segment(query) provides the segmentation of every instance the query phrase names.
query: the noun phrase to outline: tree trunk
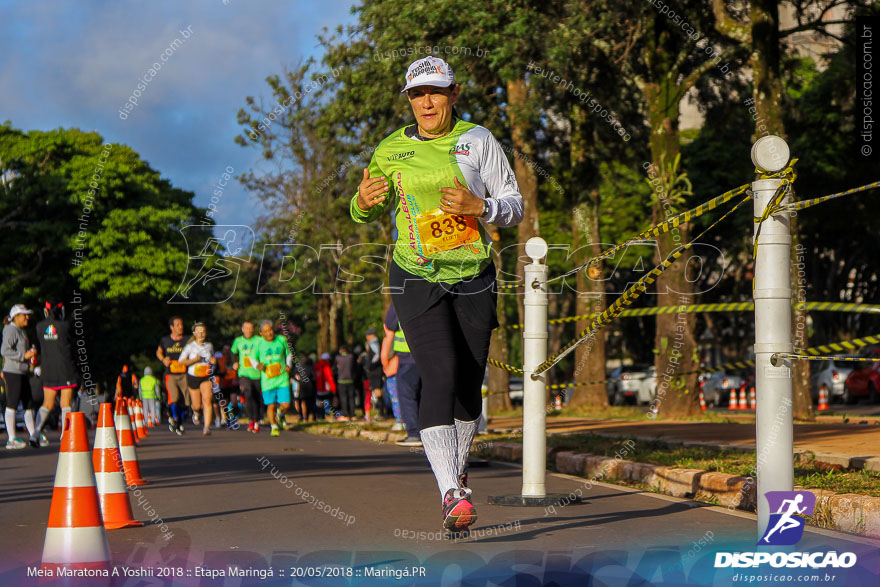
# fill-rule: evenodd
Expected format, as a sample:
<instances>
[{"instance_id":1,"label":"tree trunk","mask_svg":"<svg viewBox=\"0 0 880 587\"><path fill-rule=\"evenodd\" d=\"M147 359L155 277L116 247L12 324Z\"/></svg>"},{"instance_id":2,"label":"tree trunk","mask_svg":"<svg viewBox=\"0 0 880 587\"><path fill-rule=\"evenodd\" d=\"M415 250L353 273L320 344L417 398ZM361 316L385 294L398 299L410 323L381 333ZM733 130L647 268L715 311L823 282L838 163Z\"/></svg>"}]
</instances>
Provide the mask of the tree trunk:
<instances>
[{"instance_id":1,"label":"tree trunk","mask_svg":"<svg viewBox=\"0 0 880 587\"><path fill-rule=\"evenodd\" d=\"M752 53L750 59L753 71L754 85L753 95L756 121L755 139L771 134L786 138L782 116L783 89L780 73L780 51L778 5L774 0L752 0L750 10ZM810 389L810 362L801 360L792 363L792 409L794 418L804 420L815 420ZM794 305L792 313L792 340L796 349L808 347L808 333L806 327L807 311ZM796 217L792 216L790 220L792 240L791 263L791 281L792 293L795 298L805 285L798 276L796 248L799 242Z\"/></svg>"},{"instance_id":2,"label":"tree trunk","mask_svg":"<svg viewBox=\"0 0 880 587\"><path fill-rule=\"evenodd\" d=\"M317 352L318 356L326 352L330 352L330 335L329 337L331 319L330 318L330 301L328 295L317 295L317 304L319 331L317 339Z\"/></svg>"},{"instance_id":3,"label":"tree trunk","mask_svg":"<svg viewBox=\"0 0 880 587\"><path fill-rule=\"evenodd\" d=\"M592 202L584 203L575 208L572 225L572 230L575 250L584 253L572 261L578 265L588 258L596 256L601 252L601 241L598 224L598 194L594 190ZM606 331L602 328L595 336L576 348L574 377L575 383L597 382L605 380L606 355L605 350ZM601 263L577 273L576 284L577 293L575 312L578 316L601 313L605 308L604 273ZM577 387L567 393L574 393L569 404L608 407L608 399L605 383L594 383L583 387ZM576 322L576 331L580 332L589 326L591 319L587 318Z\"/></svg>"},{"instance_id":4,"label":"tree trunk","mask_svg":"<svg viewBox=\"0 0 880 587\"><path fill-rule=\"evenodd\" d=\"M334 291L333 293L328 295L329 302L330 306L329 311L329 338L331 353L336 352L341 344L341 316L340 312L341 304L341 294Z\"/></svg>"},{"instance_id":5,"label":"tree trunk","mask_svg":"<svg viewBox=\"0 0 880 587\"><path fill-rule=\"evenodd\" d=\"M684 417L698 414L700 410L697 389L696 374L678 375L698 369L697 348L694 334L695 316L691 313L660 315L656 316L655 357L658 384L655 405L663 417ZM656 76L660 83L648 84L645 89L651 130L650 141L653 170L657 177L666 180L668 168L679 152L679 133L678 124L679 108L678 89L669 77ZM689 255L685 255L658 277L656 281L657 306L693 304L693 285L685 278ZM655 257L657 264L675 250L689 241L689 229L683 226L657 238L659 252ZM663 203L671 195L656 191L652 209L655 223L667 218L667 208L674 213L674 206L669 202Z\"/></svg>"},{"instance_id":6,"label":"tree trunk","mask_svg":"<svg viewBox=\"0 0 880 587\"><path fill-rule=\"evenodd\" d=\"M528 102L528 91L523 77L508 82L508 112L510 121L511 135L514 152L514 171L523 200L524 210L524 218L518 226L518 238L516 274L524 284L524 266L529 262L524 247L529 238L540 235L538 200L538 185L537 174L534 168L535 149L530 134L531 127ZM519 321L522 324L524 320L523 296L517 296ZM523 161L523 155L529 159Z\"/></svg>"}]
</instances>

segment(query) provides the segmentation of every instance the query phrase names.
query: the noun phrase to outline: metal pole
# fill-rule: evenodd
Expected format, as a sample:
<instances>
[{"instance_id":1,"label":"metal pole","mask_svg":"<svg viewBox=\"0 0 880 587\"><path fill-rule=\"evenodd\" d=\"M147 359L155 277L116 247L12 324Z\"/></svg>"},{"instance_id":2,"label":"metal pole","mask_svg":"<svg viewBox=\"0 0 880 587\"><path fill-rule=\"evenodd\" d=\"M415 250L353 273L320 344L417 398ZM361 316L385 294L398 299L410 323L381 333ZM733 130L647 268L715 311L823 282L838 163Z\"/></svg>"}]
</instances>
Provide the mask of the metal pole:
<instances>
[{"instance_id":1,"label":"metal pole","mask_svg":"<svg viewBox=\"0 0 880 587\"><path fill-rule=\"evenodd\" d=\"M762 537L769 523L769 504L764 496L769 491L793 491L793 442L791 361L778 361L779 366L773 366L769 358L775 353L793 353L791 334L790 235L789 212L771 215L760 226L755 222L755 233L758 239L755 263L754 299L755 307L755 362L757 397L756 424L758 540ZM774 173L783 169L789 160L789 150L785 141L778 137L771 135L760 138L752 147L752 161L758 169ZM755 180L752 185L755 217L761 217L768 202L783 181L777 178Z\"/></svg>"},{"instance_id":2,"label":"metal pole","mask_svg":"<svg viewBox=\"0 0 880 587\"><path fill-rule=\"evenodd\" d=\"M548 268L543 262L548 250L547 243L539 237L533 237L525 244L525 252L533 261L524 267L525 290L524 298L523 363L523 478L522 497L546 497L545 481L546 465L546 373L533 380L532 373L547 357L548 332L547 323L548 294L546 285Z\"/></svg>"}]
</instances>

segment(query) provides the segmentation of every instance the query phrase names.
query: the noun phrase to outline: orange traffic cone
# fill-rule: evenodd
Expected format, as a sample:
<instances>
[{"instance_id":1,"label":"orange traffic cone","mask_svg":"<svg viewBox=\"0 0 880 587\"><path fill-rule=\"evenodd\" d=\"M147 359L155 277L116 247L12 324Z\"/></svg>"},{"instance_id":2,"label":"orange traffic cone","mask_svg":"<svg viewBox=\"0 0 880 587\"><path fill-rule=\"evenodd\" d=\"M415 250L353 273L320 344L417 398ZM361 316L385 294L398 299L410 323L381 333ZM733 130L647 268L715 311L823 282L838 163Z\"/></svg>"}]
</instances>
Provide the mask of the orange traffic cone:
<instances>
[{"instance_id":1,"label":"orange traffic cone","mask_svg":"<svg viewBox=\"0 0 880 587\"><path fill-rule=\"evenodd\" d=\"M700 407L702 411L706 411L707 410L707 406L705 400L704 395L702 390L700 390L699 397Z\"/></svg>"},{"instance_id":2,"label":"orange traffic cone","mask_svg":"<svg viewBox=\"0 0 880 587\"><path fill-rule=\"evenodd\" d=\"M732 410L736 410L738 406L737 402L737 398L735 389L731 389L730 392L729 404L728 408Z\"/></svg>"},{"instance_id":3,"label":"orange traffic cone","mask_svg":"<svg viewBox=\"0 0 880 587\"><path fill-rule=\"evenodd\" d=\"M749 393L749 406L750 410L756 410L756 395L755 386L751 386Z\"/></svg>"},{"instance_id":4,"label":"orange traffic cone","mask_svg":"<svg viewBox=\"0 0 880 587\"><path fill-rule=\"evenodd\" d=\"M134 446L139 446L143 439L139 433L137 427L136 422L136 418L133 400L129 398L125 400L125 405L128 412L131 425L132 434L134 441ZM118 430L118 424L117 426L117 432Z\"/></svg>"},{"instance_id":5,"label":"orange traffic cone","mask_svg":"<svg viewBox=\"0 0 880 587\"><path fill-rule=\"evenodd\" d=\"M819 397L817 411L825 411L829 409L828 398L827 392L823 386L819 391Z\"/></svg>"},{"instance_id":6,"label":"orange traffic cone","mask_svg":"<svg viewBox=\"0 0 880 587\"><path fill-rule=\"evenodd\" d=\"M746 392L744 388L740 388L738 408L740 410L747 410L748 406Z\"/></svg>"},{"instance_id":7,"label":"orange traffic cone","mask_svg":"<svg viewBox=\"0 0 880 587\"><path fill-rule=\"evenodd\" d=\"M134 406L135 425L137 432L139 438L145 438L149 435L146 430L146 426L144 424L144 417L142 407L140 400L134 400L133 404Z\"/></svg>"},{"instance_id":8,"label":"orange traffic cone","mask_svg":"<svg viewBox=\"0 0 880 587\"><path fill-rule=\"evenodd\" d=\"M99 417L92 456L105 529L115 529L133 526L143 526L141 522L134 520L129 497L122 470L123 464L121 455L119 451L113 417L112 407L111 403L101 403Z\"/></svg>"},{"instance_id":9,"label":"orange traffic cone","mask_svg":"<svg viewBox=\"0 0 880 587\"><path fill-rule=\"evenodd\" d=\"M66 429L61 439L59 456L42 558L42 566L48 569L59 565L79 569L103 569L109 567L110 554L102 517L94 472L89 454L86 419L83 412L72 412L66 415Z\"/></svg>"},{"instance_id":10,"label":"orange traffic cone","mask_svg":"<svg viewBox=\"0 0 880 587\"><path fill-rule=\"evenodd\" d=\"M141 478L137 457L131 423L125 401L118 401L116 405L115 424L119 446L119 450L121 454L126 483L129 485L134 485L147 484L147 481Z\"/></svg>"}]
</instances>

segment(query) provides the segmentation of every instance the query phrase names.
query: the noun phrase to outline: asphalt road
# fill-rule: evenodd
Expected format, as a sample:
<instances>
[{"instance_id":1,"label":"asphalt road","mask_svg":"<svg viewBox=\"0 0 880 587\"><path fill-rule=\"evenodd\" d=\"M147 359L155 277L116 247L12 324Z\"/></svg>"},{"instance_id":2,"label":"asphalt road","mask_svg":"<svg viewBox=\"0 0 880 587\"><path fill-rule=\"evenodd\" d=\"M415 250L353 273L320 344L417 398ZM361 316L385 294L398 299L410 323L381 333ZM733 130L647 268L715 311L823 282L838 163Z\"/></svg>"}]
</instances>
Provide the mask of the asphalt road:
<instances>
[{"instance_id":1,"label":"asphalt road","mask_svg":"<svg viewBox=\"0 0 880 587\"><path fill-rule=\"evenodd\" d=\"M276 584L426 584L516 585L583 584L591 573L597 585L656 584L737 585L733 575L743 569L714 569L716 551L755 550L755 518L747 514L729 515L724 508L597 483L559 475L548 475L548 492L583 492L585 503L548 509L487 506L487 495L519 494L522 469L502 463L470 470L479 520L468 538L451 540L440 531L440 496L423 453L388 444L287 432L279 438L221 429L208 438L190 433L181 439L165 430L156 429L138 450L142 474L150 483L131 497L136 519L149 522L152 515L160 518L144 527L107 531L113 562L119 572L138 572L147 576L112 579L119 585L185 584L222 585L256 584L257 577L230 577L230 566L246 569L252 574L272 572ZM4 522L0 536L0 585L36 584L27 567L39 566L57 459L57 442L47 449L0 453L0 510ZM796 549L856 552L859 562L830 584L838 585L878 585L879 543L837 533L807 531ZM392 577L405 568L423 577ZM201 576L212 571L224 573L214 580Z\"/></svg>"}]
</instances>

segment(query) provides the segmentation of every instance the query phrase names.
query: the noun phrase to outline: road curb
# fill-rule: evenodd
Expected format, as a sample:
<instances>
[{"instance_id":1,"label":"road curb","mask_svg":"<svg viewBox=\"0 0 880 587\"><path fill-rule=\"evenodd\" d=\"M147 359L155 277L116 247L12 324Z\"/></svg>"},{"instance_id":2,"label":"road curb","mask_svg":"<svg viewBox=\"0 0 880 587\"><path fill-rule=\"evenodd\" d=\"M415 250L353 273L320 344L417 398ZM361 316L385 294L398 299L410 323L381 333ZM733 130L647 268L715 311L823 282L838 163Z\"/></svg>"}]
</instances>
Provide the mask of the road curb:
<instances>
[{"instance_id":1,"label":"road curb","mask_svg":"<svg viewBox=\"0 0 880 587\"><path fill-rule=\"evenodd\" d=\"M554 463L556 471L597 481L620 481L642 484L657 492L681 498L688 498L755 513L757 504L756 484L752 478L697 469L687 469L640 463L620 458L550 448L547 452L548 463ZM807 520L811 525L880 539L880 498L853 494L840 494L818 489L808 489L817 497L814 515ZM488 449L490 456L499 460L519 462L522 458L521 443L494 443ZM799 491L805 488L795 487Z\"/></svg>"}]
</instances>

